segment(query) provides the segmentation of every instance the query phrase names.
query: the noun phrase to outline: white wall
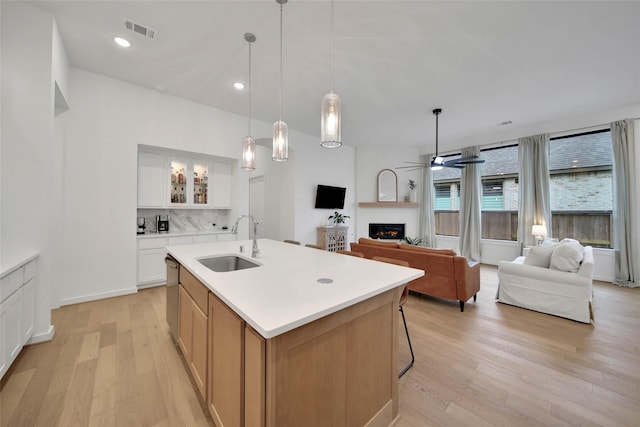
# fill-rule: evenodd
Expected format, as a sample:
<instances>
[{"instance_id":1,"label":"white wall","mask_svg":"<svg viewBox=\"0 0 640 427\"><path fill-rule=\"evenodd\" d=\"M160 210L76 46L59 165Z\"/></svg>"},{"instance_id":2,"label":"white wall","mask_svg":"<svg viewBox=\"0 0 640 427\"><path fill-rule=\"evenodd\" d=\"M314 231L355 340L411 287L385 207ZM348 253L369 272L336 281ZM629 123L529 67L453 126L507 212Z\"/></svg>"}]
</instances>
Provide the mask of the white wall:
<instances>
[{"instance_id":1,"label":"white wall","mask_svg":"<svg viewBox=\"0 0 640 427\"><path fill-rule=\"evenodd\" d=\"M286 193L291 191L292 183L287 180L289 173L295 162L295 154L293 149L289 148L289 160L286 162L275 162L271 160L272 152L271 148L260 145L256 145L256 169L253 171L241 172L251 177L263 175L265 179L265 215L263 227L261 227L262 233L258 235L258 238L268 238L278 240L282 240L294 234L288 230L288 223L293 222L292 218L294 208L292 203L288 203L286 197ZM247 198L249 192L243 192L240 196ZM241 223L240 234L243 230ZM245 223L244 227L248 229L248 227Z\"/></svg>"},{"instance_id":2,"label":"white wall","mask_svg":"<svg viewBox=\"0 0 640 427\"><path fill-rule=\"evenodd\" d=\"M1 165L0 252L2 256L29 251L39 252L36 293L34 342L52 336L52 331L50 314L52 289L51 272L53 268L52 255L58 248L57 243L50 240L52 204L51 196L53 173L51 162L54 146L54 107L52 67L52 40L54 36L54 22L52 16L40 10L18 2L1 2L1 62L2 86ZM64 62L64 51L58 50L55 55Z\"/></svg>"},{"instance_id":3,"label":"white wall","mask_svg":"<svg viewBox=\"0 0 640 427\"><path fill-rule=\"evenodd\" d=\"M269 230L266 230L266 236L277 240L292 239L297 240L304 244L317 242L316 226L327 225L327 219L336 210L314 209L316 188L318 184L346 187L345 206L343 213L350 216L355 220L355 173L354 169L355 149L347 146L336 149L326 149L321 147L317 138L295 132L290 134L289 161L282 163L271 161L271 149L266 147L271 141L262 140L257 142L257 150L256 170L251 172L250 176L266 175L267 199L266 214ZM353 229L348 219L351 235L353 235Z\"/></svg>"},{"instance_id":4,"label":"white wall","mask_svg":"<svg viewBox=\"0 0 640 427\"><path fill-rule=\"evenodd\" d=\"M69 83L71 109L65 114L65 160L64 281L59 291L61 305L136 291L136 240L135 235L137 163L137 145L142 144L238 159L246 127L246 118L72 67ZM315 243L315 226L324 224L324 214L313 211L313 202L301 198L313 198L316 183L339 184L354 188L353 149L346 147L333 152L320 148L315 138L294 131L290 133L290 161L285 163L272 162L264 149L259 150L257 170L250 173L234 168L232 218L248 212L248 178L261 173L266 174L269 224L269 237L278 239L296 238ZM252 121L253 138L270 137L271 123ZM239 228L239 239L248 238L248 222L242 221Z\"/></svg>"},{"instance_id":5,"label":"white wall","mask_svg":"<svg viewBox=\"0 0 640 427\"><path fill-rule=\"evenodd\" d=\"M246 118L79 69L72 68L69 83L71 109L66 113L64 197L65 201L64 282L59 290L60 304L65 304L135 292L136 288L136 239L135 235L137 164L137 145L143 144L238 159L240 152L240 143L246 128ZM248 180L234 168L234 188L240 195L247 194ZM235 215L248 211L248 200L234 193ZM270 124L253 123L257 132L270 132Z\"/></svg>"},{"instance_id":6,"label":"white wall","mask_svg":"<svg viewBox=\"0 0 640 427\"><path fill-rule=\"evenodd\" d=\"M356 199L355 148L344 145L336 149L327 149L320 146L319 138L312 138L309 143L296 148L295 173L293 180L295 188L291 195L292 199L289 203L295 206L295 229L291 230L295 239L305 243L317 244L317 227L329 224L328 217L334 213L337 209L315 209L315 200L317 185L319 184L346 188L344 208L341 212L345 215L350 216L345 225L349 226L348 234L349 240L352 240L355 232L356 214Z\"/></svg>"},{"instance_id":7,"label":"white wall","mask_svg":"<svg viewBox=\"0 0 640 427\"><path fill-rule=\"evenodd\" d=\"M371 148L365 147L358 147L356 159L357 183L356 202L377 202L377 174L384 169L391 169L397 174L398 182L398 201L404 201L404 196L409 193L408 180L414 180L418 186L417 191L420 199L422 182L421 171L415 171L395 170L396 167L405 166L405 161L419 161L420 152L418 148L376 147ZM405 234L410 237L419 237L419 208L357 207L357 222L355 239L362 237L368 237L368 223L402 223L406 224Z\"/></svg>"}]
</instances>

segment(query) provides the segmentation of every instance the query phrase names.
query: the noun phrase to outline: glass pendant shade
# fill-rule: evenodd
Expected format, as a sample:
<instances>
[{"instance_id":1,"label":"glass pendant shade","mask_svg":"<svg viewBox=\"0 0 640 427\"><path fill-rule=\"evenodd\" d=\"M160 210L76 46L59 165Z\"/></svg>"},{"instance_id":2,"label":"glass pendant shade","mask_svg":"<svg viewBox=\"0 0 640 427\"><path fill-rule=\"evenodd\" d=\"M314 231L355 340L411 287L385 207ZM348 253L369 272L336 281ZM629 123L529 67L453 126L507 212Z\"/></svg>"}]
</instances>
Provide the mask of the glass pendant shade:
<instances>
[{"instance_id":1,"label":"glass pendant shade","mask_svg":"<svg viewBox=\"0 0 640 427\"><path fill-rule=\"evenodd\" d=\"M342 145L341 138L341 102L339 96L332 91L324 97L321 104L321 146L328 148L337 148Z\"/></svg>"},{"instance_id":2,"label":"glass pendant shade","mask_svg":"<svg viewBox=\"0 0 640 427\"><path fill-rule=\"evenodd\" d=\"M274 122L273 129L273 143L272 160L277 161L288 161L288 128L285 122L281 120Z\"/></svg>"},{"instance_id":3,"label":"glass pendant shade","mask_svg":"<svg viewBox=\"0 0 640 427\"><path fill-rule=\"evenodd\" d=\"M255 140L250 136L246 136L242 142L242 159L241 168L244 170L255 170Z\"/></svg>"}]
</instances>

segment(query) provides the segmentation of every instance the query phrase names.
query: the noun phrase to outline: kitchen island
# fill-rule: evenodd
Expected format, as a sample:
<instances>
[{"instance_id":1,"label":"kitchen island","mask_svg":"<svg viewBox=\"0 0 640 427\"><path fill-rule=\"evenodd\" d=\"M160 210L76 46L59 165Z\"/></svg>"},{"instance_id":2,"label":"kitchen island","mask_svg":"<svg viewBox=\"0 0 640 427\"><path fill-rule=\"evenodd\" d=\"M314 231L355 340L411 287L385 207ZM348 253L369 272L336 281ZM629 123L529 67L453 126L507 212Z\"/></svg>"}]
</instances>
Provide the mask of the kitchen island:
<instances>
[{"instance_id":1,"label":"kitchen island","mask_svg":"<svg viewBox=\"0 0 640 427\"><path fill-rule=\"evenodd\" d=\"M251 241L224 242L197 245L169 246L168 251L181 265L180 271L179 342L195 380L216 424L221 426L388 425L396 418L398 401L397 330L399 296L404 284L423 275L423 271L262 239L257 241L261 252L257 259L250 258ZM238 271L216 272L204 266L198 259L226 255L243 257L260 265Z\"/></svg>"}]
</instances>

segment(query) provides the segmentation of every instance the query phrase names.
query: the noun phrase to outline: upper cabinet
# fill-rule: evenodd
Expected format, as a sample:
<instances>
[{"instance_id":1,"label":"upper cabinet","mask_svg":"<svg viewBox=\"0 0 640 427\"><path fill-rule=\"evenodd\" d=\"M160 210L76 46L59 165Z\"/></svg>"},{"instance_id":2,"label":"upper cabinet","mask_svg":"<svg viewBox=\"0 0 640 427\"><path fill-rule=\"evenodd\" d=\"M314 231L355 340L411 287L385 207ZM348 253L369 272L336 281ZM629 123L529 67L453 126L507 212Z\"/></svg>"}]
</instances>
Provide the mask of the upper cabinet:
<instances>
[{"instance_id":1,"label":"upper cabinet","mask_svg":"<svg viewBox=\"0 0 640 427\"><path fill-rule=\"evenodd\" d=\"M209 188L208 184L209 172L210 167L209 167L208 163L198 162L194 162L193 167L193 205L202 205L209 206ZM216 181L216 185L222 185L222 183Z\"/></svg>"},{"instance_id":2,"label":"upper cabinet","mask_svg":"<svg viewBox=\"0 0 640 427\"><path fill-rule=\"evenodd\" d=\"M151 208L161 208L165 206L166 192L165 180L167 165L167 156L153 153L139 152L138 155L138 207Z\"/></svg>"},{"instance_id":3,"label":"upper cabinet","mask_svg":"<svg viewBox=\"0 0 640 427\"><path fill-rule=\"evenodd\" d=\"M167 171L169 176L169 191L166 193L168 198L167 202L167 206L172 207L188 207L191 203L190 192L191 194L191 184L188 178L190 174L189 171L189 160L185 159L178 159L169 157L169 170Z\"/></svg>"},{"instance_id":4,"label":"upper cabinet","mask_svg":"<svg viewBox=\"0 0 640 427\"><path fill-rule=\"evenodd\" d=\"M232 173L230 164L215 163L213 167L213 180L214 184L213 193L213 207L223 209L231 209L231 177Z\"/></svg>"},{"instance_id":5,"label":"upper cabinet","mask_svg":"<svg viewBox=\"0 0 640 427\"><path fill-rule=\"evenodd\" d=\"M231 209L232 164L215 161L216 157L196 154L180 152L176 155L168 150L166 154L142 151L138 152L138 208L206 208Z\"/></svg>"}]
</instances>

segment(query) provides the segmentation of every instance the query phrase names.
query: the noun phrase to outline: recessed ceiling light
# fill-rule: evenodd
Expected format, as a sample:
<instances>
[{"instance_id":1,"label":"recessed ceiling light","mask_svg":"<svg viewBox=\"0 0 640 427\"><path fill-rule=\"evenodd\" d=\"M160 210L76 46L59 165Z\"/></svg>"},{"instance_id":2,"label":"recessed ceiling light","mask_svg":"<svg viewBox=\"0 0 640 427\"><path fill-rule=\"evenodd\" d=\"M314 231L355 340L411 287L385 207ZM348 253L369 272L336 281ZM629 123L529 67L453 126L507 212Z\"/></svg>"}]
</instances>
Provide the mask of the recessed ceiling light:
<instances>
[{"instance_id":1,"label":"recessed ceiling light","mask_svg":"<svg viewBox=\"0 0 640 427\"><path fill-rule=\"evenodd\" d=\"M241 82L236 82L233 84L236 89L241 90L245 88L245 85Z\"/></svg>"},{"instance_id":2,"label":"recessed ceiling light","mask_svg":"<svg viewBox=\"0 0 640 427\"><path fill-rule=\"evenodd\" d=\"M131 43L127 40L123 38L119 37L115 37L114 40L119 46L127 48L131 46Z\"/></svg>"}]
</instances>

